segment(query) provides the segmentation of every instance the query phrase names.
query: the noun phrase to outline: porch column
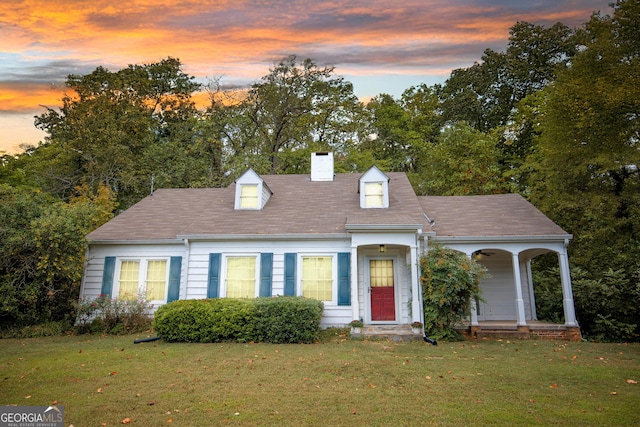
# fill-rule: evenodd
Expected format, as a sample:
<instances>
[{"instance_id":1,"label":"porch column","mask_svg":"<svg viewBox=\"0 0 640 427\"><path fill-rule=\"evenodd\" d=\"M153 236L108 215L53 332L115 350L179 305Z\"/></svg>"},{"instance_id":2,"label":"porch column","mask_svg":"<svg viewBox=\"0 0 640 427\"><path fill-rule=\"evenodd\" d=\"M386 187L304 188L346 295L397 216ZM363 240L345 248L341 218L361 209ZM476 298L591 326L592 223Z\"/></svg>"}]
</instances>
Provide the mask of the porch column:
<instances>
[{"instance_id":1,"label":"porch column","mask_svg":"<svg viewBox=\"0 0 640 427\"><path fill-rule=\"evenodd\" d=\"M563 302L565 321L565 325L568 326L579 327L576 319L572 288L568 258L565 245L565 247L562 251L558 253L563 296Z\"/></svg>"},{"instance_id":2,"label":"porch column","mask_svg":"<svg viewBox=\"0 0 640 427\"><path fill-rule=\"evenodd\" d=\"M475 298L471 298L470 305L470 325L473 326L479 326L478 317L477 302ZM466 255L471 259L473 258L473 254L471 253L467 253Z\"/></svg>"},{"instance_id":3,"label":"porch column","mask_svg":"<svg viewBox=\"0 0 640 427\"><path fill-rule=\"evenodd\" d=\"M521 273L520 268L519 257L518 253L513 253L512 256L513 272L515 285L516 295L516 304L517 326L526 326L526 318L525 313L524 302L522 292Z\"/></svg>"},{"instance_id":4,"label":"porch column","mask_svg":"<svg viewBox=\"0 0 640 427\"><path fill-rule=\"evenodd\" d=\"M423 322L423 316L420 311L420 307L422 306L420 302L421 294L419 291L418 255L417 254L418 249L417 245L412 245L410 249L411 277L412 303L412 322Z\"/></svg>"},{"instance_id":5,"label":"porch column","mask_svg":"<svg viewBox=\"0 0 640 427\"><path fill-rule=\"evenodd\" d=\"M351 296L352 316L352 320L359 320L360 318L359 304L358 293L359 284L358 275L358 253L357 246L351 246L351 274Z\"/></svg>"},{"instance_id":6,"label":"porch column","mask_svg":"<svg viewBox=\"0 0 640 427\"><path fill-rule=\"evenodd\" d=\"M479 326L477 310L477 306L475 298L471 298L470 304L470 308L471 314L470 316L471 326Z\"/></svg>"},{"instance_id":7,"label":"porch column","mask_svg":"<svg viewBox=\"0 0 640 427\"><path fill-rule=\"evenodd\" d=\"M532 260L528 259L525 266L527 275L528 283L528 289L530 301L531 319L533 320L537 320L537 309L535 299L534 285L533 281L532 268Z\"/></svg>"}]
</instances>

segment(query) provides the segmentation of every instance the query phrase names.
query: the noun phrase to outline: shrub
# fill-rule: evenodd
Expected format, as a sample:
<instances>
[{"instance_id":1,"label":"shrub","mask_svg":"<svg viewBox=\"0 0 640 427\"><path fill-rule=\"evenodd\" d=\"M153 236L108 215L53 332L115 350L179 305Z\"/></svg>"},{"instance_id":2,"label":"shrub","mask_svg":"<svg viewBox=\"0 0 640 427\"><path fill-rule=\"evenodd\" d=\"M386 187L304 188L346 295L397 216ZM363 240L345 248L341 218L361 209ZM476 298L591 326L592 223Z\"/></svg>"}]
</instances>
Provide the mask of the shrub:
<instances>
[{"instance_id":1,"label":"shrub","mask_svg":"<svg viewBox=\"0 0 640 427\"><path fill-rule=\"evenodd\" d=\"M93 300L84 301L79 304L78 311L78 323L80 332L91 332L113 334L139 332L149 328L151 324L151 318L148 314L152 307L148 302L141 297L136 299L120 298L111 298L108 296L101 296Z\"/></svg>"},{"instance_id":2,"label":"shrub","mask_svg":"<svg viewBox=\"0 0 640 427\"><path fill-rule=\"evenodd\" d=\"M277 298L261 298L249 300L228 299L180 300L161 306L156 312L154 320L154 328L158 335L170 342L219 342L232 341L245 342L250 341L279 343L312 342L318 339L320 319L322 314L323 306L321 302L294 297L279 297Z\"/></svg>"},{"instance_id":3,"label":"shrub","mask_svg":"<svg viewBox=\"0 0 640 427\"><path fill-rule=\"evenodd\" d=\"M319 336L319 326L323 311L323 303L317 300L297 297L283 297L273 298L259 298L254 301L256 312L256 324L258 341L274 343L311 343L317 341Z\"/></svg>"},{"instance_id":4,"label":"shrub","mask_svg":"<svg viewBox=\"0 0 640 427\"><path fill-rule=\"evenodd\" d=\"M479 283L486 273L486 269L481 265L460 252L435 244L420 261L422 274L421 281L423 292L425 330L426 334L436 339L458 339L459 335L454 328L455 324L459 322L469 315L471 298L479 299Z\"/></svg>"},{"instance_id":5,"label":"shrub","mask_svg":"<svg viewBox=\"0 0 640 427\"><path fill-rule=\"evenodd\" d=\"M254 317L255 308L247 300L227 299L206 299L204 300L178 300L162 306L156 311L154 322L154 329L162 338L170 342L212 342L235 341L244 342L253 340L255 336Z\"/></svg>"}]
</instances>

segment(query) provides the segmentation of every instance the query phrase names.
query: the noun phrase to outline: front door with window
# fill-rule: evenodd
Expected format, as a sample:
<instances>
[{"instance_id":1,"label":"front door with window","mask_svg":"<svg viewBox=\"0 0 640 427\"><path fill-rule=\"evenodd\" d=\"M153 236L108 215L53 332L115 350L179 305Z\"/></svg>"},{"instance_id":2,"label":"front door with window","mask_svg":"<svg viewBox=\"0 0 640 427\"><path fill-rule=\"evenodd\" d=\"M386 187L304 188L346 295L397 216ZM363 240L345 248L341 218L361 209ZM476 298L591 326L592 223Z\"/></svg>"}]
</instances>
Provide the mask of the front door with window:
<instances>
[{"instance_id":1,"label":"front door with window","mask_svg":"<svg viewBox=\"0 0 640 427\"><path fill-rule=\"evenodd\" d=\"M369 261L371 308L371 321L396 321L395 306L394 266L391 259L377 259Z\"/></svg>"}]
</instances>

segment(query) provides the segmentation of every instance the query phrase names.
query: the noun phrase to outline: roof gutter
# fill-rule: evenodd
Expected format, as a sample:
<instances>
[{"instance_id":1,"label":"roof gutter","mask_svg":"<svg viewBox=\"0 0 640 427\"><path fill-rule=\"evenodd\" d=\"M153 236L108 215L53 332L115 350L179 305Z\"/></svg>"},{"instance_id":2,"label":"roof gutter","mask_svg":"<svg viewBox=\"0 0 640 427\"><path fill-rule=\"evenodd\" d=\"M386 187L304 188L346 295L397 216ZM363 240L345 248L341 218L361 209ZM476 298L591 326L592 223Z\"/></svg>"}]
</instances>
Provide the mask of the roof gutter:
<instances>
[{"instance_id":1,"label":"roof gutter","mask_svg":"<svg viewBox=\"0 0 640 427\"><path fill-rule=\"evenodd\" d=\"M573 238L573 235L569 234L562 235L546 235L534 236L530 235L514 236L436 236L432 237L430 240L442 242L470 243L483 242L510 242L533 241L550 241L559 242L557 241L565 242Z\"/></svg>"},{"instance_id":2,"label":"roof gutter","mask_svg":"<svg viewBox=\"0 0 640 427\"><path fill-rule=\"evenodd\" d=\"M230 241L241 240L245 241L250 240L310 240L325 240L350 239L352 235L345 233L323 234L300 233L298 234L214 234L192 235L182 235L176 236L182 240L187 239L190 241Z\"/></svg>"},{"instance_id":3,"label":"roof gutter","mask_svg":"<svg viewBox=\"0 0 640 427\"><path fill-rule=\"evenodd\" d=\"M358 231L368 231L391 232L397 231L412 232L421 232L423 224L346 224L345 226L346 230L351 232Z\"/></svg>"}]
</instances>

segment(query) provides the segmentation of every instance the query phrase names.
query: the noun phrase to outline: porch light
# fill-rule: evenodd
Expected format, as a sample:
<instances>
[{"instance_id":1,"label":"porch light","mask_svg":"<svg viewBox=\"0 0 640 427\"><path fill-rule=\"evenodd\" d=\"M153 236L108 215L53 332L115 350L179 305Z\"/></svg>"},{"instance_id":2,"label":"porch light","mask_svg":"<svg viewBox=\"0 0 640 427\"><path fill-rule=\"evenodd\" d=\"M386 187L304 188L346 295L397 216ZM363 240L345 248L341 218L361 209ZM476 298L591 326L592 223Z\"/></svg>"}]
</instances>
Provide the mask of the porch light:
<instances>
[{"instance_id":1,"label":"porch light","mask_svg":"<svg viewBox=\"0 0 640 427\"><path fill-rule=\"evenodd\" d=\"M380 253L384 253L386 252L386 248L385 245L381 244L380 246L379 244L379 251Z\"/></svg>"}]
</instances>

